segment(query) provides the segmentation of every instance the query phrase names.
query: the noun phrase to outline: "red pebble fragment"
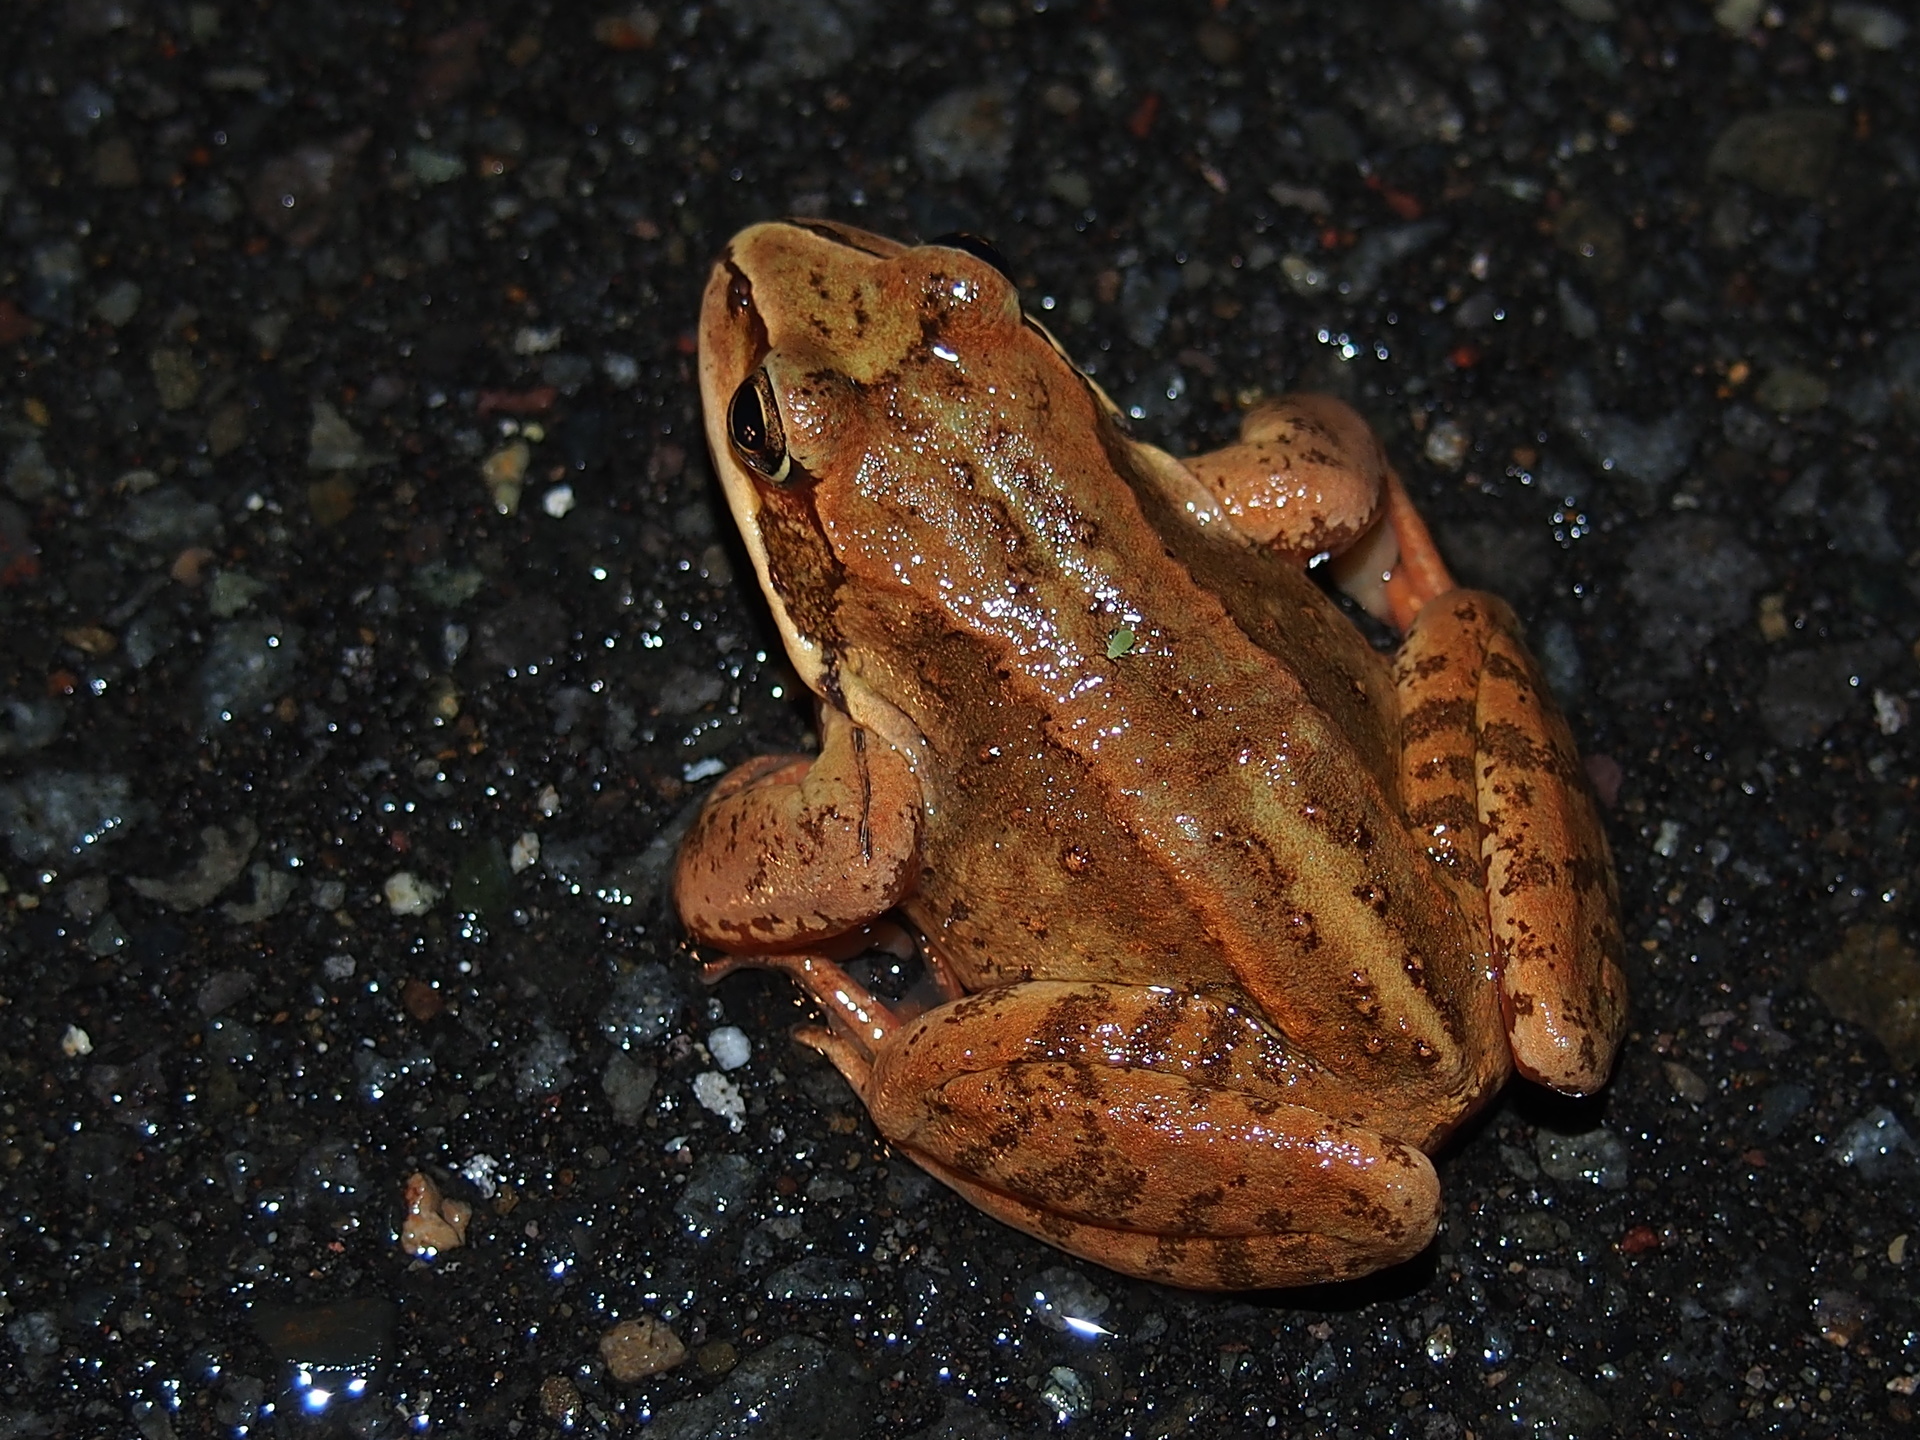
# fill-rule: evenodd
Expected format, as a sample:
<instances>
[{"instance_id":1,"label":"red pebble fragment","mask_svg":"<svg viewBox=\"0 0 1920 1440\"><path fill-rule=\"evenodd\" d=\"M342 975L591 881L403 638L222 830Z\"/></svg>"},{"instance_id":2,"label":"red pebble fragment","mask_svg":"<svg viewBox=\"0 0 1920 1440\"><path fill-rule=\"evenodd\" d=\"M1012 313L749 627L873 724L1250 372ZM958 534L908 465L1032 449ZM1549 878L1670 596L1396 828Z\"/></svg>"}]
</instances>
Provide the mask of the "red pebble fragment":
<instances>
[{"instance_id":1,"label":"red pebble fragment","mask_svg":"<svg viewBox=\"0 0 1920 1440\"><path fill-rule=\"evenodd\" d=\"M1596 795L1603 807L1611 810L1616 805L1624 779L1624 771L1618 762L1610 755L1594 753L1584 757L1584 767Z\"/></svg>"},{"instance_id":2,"label":"red pebble fragment","mask_svg":"<svg viewBox=\"0 0 1920 1440\"><path fill-rule=\"evenodd\" d=\"M7 501L0 500L0 588L11 588L37 579L41 569L38 549L32 540L28 521L20 508Z\"/></svg>"},{"instance_id":3,"label":"red pebble fragment","mask_svg":"<svg viewBox=\"0 0 1920 1440\"><path fill-rule=\"evenodd\" d=\"M1629 1255L1639 1255L1659 1248L1661 1241L1659 1234L1650 1226L1642 1224L1634 1227L1627 1232L1618 1243L1618 1249L1623 1253Z\"/></svg>"},{"instance_id":4,"label":"red pebble fragment","mask_svg":"<svg viewBox=\"0 0 1920 1440\"><path fill-rule=\"evenodd\" d=\"M25 315L12 300L0 298L0 345L11 345L37 334L41 328L38 322Z\"/></svg>"},{"instance_id":5,"label":"red pebble fragment","mask_svg":"<svg viewBox=\"0 0 1920 1440\"><path fill-rule=\"evenodd\" d=\"M1137 139L1145 139L1153 129L1161 102L1158 92L1149 92L1143 99L1127 121L1126 129Z\"/></svg>"},{"instance_id":6,"label":"red pebble fragment","mask_svg":"<svg viewBox=\"0 0 1920 1440\"><path fill-rule=\"evenodd\" d=\"M401 988L402 1003L408 1014L421 1023L425 1023L437 1017L445 1009L445 999L429 982L415 978L406 981Z\"/></svg>"},{"instance_id":7,"label":"red pebble fragment","mask_svg":"<svg viewBox=\"0 0 1920 1440\"><path fill-rule=\"evenodd\" d=\"M1379 193L1390 209L1401 219L1411 221L1419 219L1424 213L1424 207L1417 197L1408 192L1389 187L1377 174L1367 175L1365 182L1369 188Z\"/></svg>"},{"instance_id":8,"label":"red pebble fragment","mask_svg":"<svg viewBox=\"0 0 1920 1440\"><path fill-rule=\"evenodd\" d=\"M483 418L495 412L513 415L521 415L543 413L552 406L559 393L555 386L542 386L524 391L482 390L476 404L477 415Z\"/></svg>"}]
</instances>

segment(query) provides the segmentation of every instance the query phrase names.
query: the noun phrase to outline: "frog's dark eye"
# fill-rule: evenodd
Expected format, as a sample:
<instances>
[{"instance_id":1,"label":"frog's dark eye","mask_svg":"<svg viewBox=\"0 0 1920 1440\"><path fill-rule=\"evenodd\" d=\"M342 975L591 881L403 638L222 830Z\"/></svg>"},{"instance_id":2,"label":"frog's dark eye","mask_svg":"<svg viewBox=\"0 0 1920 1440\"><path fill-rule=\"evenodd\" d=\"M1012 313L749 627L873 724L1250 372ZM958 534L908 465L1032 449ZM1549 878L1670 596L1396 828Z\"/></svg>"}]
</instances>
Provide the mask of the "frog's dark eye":
<instances>
[{"instance_id":1,"label":"frog's dark eye","mask_svg":"<svg viewBox=\"0 0 1920 1440\"><path fill-rule=\"evenodd\" d=\"M979 236L966 232L950 232L927 242L933 245L964 251L992 267L1011 283L1016 283L1007 260L992 243Z\"/></svg>"},{"instance_id":2,"label":"frog's dark eye","mask_svg":"<svg viewBox=\"0 0 1920 1440\"><path fill-rule=\"evenodd\" d=\"M784 432L772 386L764 370L757 370L740 384L729 404L727 419L730 440L739 456L758 473L775 484L783 484L789 478L790 464Z\"/></svg>"}]
</instances>

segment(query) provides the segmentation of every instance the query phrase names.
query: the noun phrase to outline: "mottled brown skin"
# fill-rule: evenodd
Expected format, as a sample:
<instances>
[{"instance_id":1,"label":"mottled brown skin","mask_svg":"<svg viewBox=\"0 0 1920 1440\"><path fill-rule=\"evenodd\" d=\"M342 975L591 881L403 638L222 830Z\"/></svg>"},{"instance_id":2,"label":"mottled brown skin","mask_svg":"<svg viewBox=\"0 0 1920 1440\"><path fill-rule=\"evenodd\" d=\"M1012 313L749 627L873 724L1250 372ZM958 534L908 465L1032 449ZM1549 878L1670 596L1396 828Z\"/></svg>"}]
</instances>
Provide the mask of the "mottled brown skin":
<instances>
[{"instance_id":1,"label":"mottled brown skin","mask_svg":"<svg viewBox=\"0 0 1920 1440\"><path fill-rule=\"evenodd\" d=\"M945 1182L1009 1223L1125 1272L1198 1288L1245 1288L1346 1278L1414 1255L1431 1239L1440 1201L1428 1153L1515 1068L1566 1091L1594 1089L1609 1071L1625 1011L1611 865L1572 745L1504 604L1453 586L1364 421L1327 397L1289 397L1251 415L1240 445L1184 464L1124 436L1104 398L1021 313L1013 286L974 255L810 222L745 230L716 267L701 319L701 377L714 459L797 670L821 700L823 753L748 762L717 787L680 854L675 899L692 934L747 963L788 970L827 1008L832 1028L807 1034L854 1083L882 1132ZM948 1002L909 1019L872 1000L825 955L830 944L897 906L921 933ZM1390 666L1303 572L1310 555L1345 550L1354 592L1407 632Z\"/></svg>"}]
</instances>

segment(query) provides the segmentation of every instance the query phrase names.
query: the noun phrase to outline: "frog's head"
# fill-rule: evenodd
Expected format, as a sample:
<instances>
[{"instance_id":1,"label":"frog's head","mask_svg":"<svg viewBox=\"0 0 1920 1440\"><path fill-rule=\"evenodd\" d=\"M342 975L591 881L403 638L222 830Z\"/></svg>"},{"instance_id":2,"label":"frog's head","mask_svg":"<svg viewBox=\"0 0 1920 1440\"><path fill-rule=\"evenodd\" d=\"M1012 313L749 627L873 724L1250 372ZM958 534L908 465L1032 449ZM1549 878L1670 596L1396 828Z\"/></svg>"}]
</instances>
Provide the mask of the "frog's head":
<instances>
[{"instance_id":1,"label":"frog's head","mask_svg":"<svg viewBox=\"0 0 1920 1440\"><path fill-rule=\"evenodd\" d=\"M699 367L707 436L717 472L796 669L816 694L831 695L845 598L938 578L907 572L934 565L943 576L970 564L960 473L985 441L1023 427L1015 406L1034 404L1044 386L1019 382L1038 363L1070 371L1043 333L1023 317L1016 288L988 246L967 237L912 248L850 227L809 220L754 225L736 236L716 264L702 302Z\"/></svg>"}]
</instances>

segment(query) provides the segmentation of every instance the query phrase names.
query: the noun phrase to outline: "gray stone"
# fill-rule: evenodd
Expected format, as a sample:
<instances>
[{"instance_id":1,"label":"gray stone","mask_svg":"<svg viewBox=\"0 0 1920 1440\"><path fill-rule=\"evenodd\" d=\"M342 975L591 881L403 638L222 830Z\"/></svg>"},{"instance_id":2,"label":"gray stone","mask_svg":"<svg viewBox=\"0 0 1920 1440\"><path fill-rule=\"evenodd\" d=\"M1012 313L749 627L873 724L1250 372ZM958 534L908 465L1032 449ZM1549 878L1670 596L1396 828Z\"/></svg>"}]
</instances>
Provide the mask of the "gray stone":
<instances>
[{"instance_id":1,"label":"gray stone","mask_svg":"<svg viewBox=\"0 0 1920 1440\"><path fill-rule=\"evenodd\" d=\"M1812 744L1870 694L1872 680L1901 656L1903 648L1894 637L1885 636L1771 656L1757 708L1770 735L1783 746Z\"/></svg>"},{"instance_id":2,"label":"gray stone","mask_svg":"<svg viewBox=\"0 0 1920 1440\"><path fill-rule=\"evenodd\" d=\"M742 1361L718 1388L706 1395L670 1405L657 1412L646 1431L649 1440L746 1440L751 1437L786 1440L834 1440L868 1431L874 1402L868 1374L858 1361L807 1336L786 1335Z\"/></svg>"},{"instance_id":3,"label":"gray stone","mask_svg":"<svg viewBox=\"0 0 1920 1440\"><path fill-rule=\"evenodd\" d=\"M201 852L197 859L177 873L164 879L135 877L129 882L137 894L183 913L204 908L240 876L258 841L258 828L250 818L242 816L229 826L211 825L200 830Z\"/></svg>"},{"instance_id":4,"label":"gray stone","mask_svg":"<svg viewBox=\"0 0 1920 1440\"><path fill-rule=\"evenodd\" d=\"M1791 106L1735 119L1716 139L1707 158L1708 177L1737 179L1776 196L1811 199L1821 196L1834 163L1839 142L1846 126L1846 112L1835 108Z\"/></svg>"},{"instance_id":5,"label":"gray stone","mask_svg":"<svg viewBox=\"0 0 1920 1440\"><path fill-rule=\"evenodd\" d=\"M1739 538L1727 520L1701 515L1678 515L1655 522L1629 552L1625 590L1642 608L1640 631L1643 644L1654 650L1671 651L1668 668L1678 674L1689 668L1702 647L1716 635L1745 622L1751 614L1752 598L1767 577L1759 556Z\"/></svg>"},{"instance_id":6,"label":"gray stone","mask_svg":"<svg viewBox=\"0 0 1920 1440\"><path fill-rule=\"evenodd\" d=\"M938 1421L913 1435L909 1440L1012 1440L1012 1432L998 1420L956 1399L949 1398Z\"/></svg>"},{"instance_id":7,"label":"gray stone","mask_svg":"<svg viewBox=\"0 0 1920 1440\"><path fill-rule=\"evenodd\" d=\"M860 1280L847 1272L847 1267L841 1262L825 1256L810 1256L775 1271L766 1282L766 1296L773 1300L796 1301L860 1300L865 1298L865 1289Z\"/></svg>"},{"instance_id":8,"label":"gray stone","mask_svg":"<svg viewBox=\"0 0 1920 1440\"><path fill-rule=\"evenodd\" d=\"M685 1000L683 989L664 965L646 961L620 973L599 1016L602 1032L621 1050L654 1044L671 1034L679 1019Z\"/></svg>"},{"instance_id":9,"label":"gray stone","mask_svg":"<svg viewBox=\"0 0 1920 1440\"><path fill-rule=\"evenodd\" d=\"M657 1083L657 1072L653 1067L641 1065L623 1050L616 1049L611 1053L601 1078L602 1089L611 1104L616 1122L627 1125L636 1124L643 1117Z\"/></svg>"},{"instance_id":10,"label":"gray stone","mask_svg":"<svg viewBox=\"0 0 1920 1440\"><path fill-rule=\"evenodd\" d=\"M1571 371L1556 390L1557 421L1601 471L1627 480L1638 509L1650 510L1691 457L1697 433L1691 418L1678 409L1652 421L1638 421L1624 415L1601 410L1595 402L1590 381L1581 371Z\"/></svg>"},{"instance_id":11,"label":"gray stone","mask_svg":"<svg viewBox=\"0 0 1920 1440\"><path fill-rule=\"evenodd\" d=\"M1629 1155L1624 1143L1616 1133L1603 1126L1578 1135L1566 1136L1544 1130L1537 1132L1534 1147L1542 1172L1564 1184L1589 1184L1611 1192L1626 1189L1629 1171Z\"/></svg>"},{"instance_id":12,"label":"gray stone","mask_svg":"<svg viewBox=\"0 0 1920 1440\"><path fill-rule=\"evenodd\" d=\"M0 787L0 833L5 833L17 858L27 862L81 856L127 827L142 814L145 808L132 798L130 781L124 776L48 769L35 771Z\"/></svg>"},{"instance_id":13,"label":"gray stone","mask_svg":"<svg viewBox=\"0 0 1920 1440\"><path fill-rule=\"evenodd\" d=\"M274 618L239 620L217 628L199 675L204 718L210 726L249 716L286 689L297 671L302 633L297 627Z\"/></svg>"},{"instance_id":14,"label":"gray stone","mask_svg":"<svg viewBox=\"0 0 1920 1440\"><path fill-rule=\"evenodd\" d=\"M693 1232L704 1238L726 1227L751 1197L760 1182L760 1173L745 1156L725 1153L710 1155L697 1162L675 1207L675 1212Z\"/></svg>"},{"instance_id":15,"label":"gray stone","mask_svg":"<svg viewBox=\"0 0 1920 1440\"><path fill-rule=\"evenodd\" d=\"M1512 1375L1500 1391L1499 1406L1511 1423L1510 1431L1540 1440L1585 1440L1613 1433L1611 1416L1606 1404L1570 1372L1553 1361L1542 1361Z\"/></svg>"},{"instance_id":16,"label":"gray stone","mask_svg":"<svg viewBox=\"0 0 1920 1440\"><path fill-rule=\"evenodd\" d=\"M968 176L987 181L997 180L1005 171L1011 158L1015 136L1015 119L1009 93L999 85L954 89L938 99L916 120L912 128L912 147L923 168L938 179L953 180Z\"/></svg>"}]
</instances>

